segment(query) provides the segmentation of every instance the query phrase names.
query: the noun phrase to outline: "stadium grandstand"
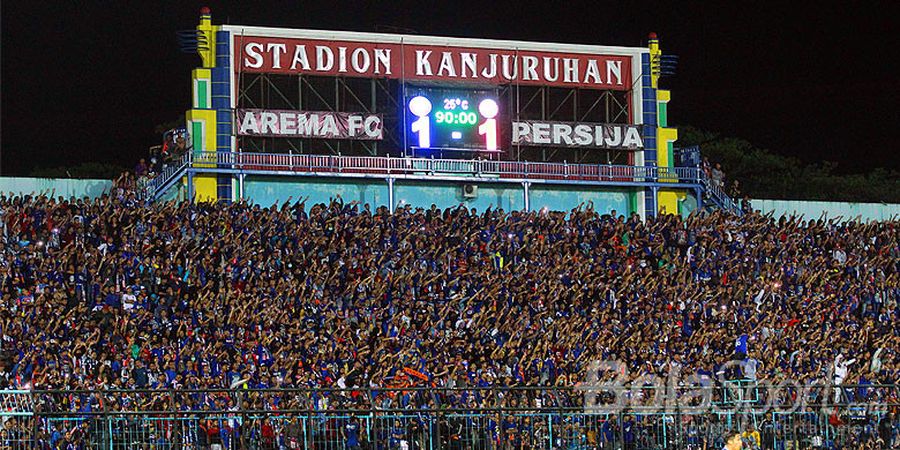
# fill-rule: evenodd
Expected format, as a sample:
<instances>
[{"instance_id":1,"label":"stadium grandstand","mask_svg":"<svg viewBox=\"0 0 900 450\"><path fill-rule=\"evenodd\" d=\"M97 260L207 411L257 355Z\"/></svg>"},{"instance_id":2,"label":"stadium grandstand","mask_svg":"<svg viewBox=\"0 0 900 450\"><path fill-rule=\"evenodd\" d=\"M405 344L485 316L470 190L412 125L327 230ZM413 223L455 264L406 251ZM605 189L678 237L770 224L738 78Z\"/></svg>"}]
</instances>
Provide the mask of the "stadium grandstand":
<instances>
[{"instance_id":1,"label":"stadium grandstand","mask_svg":"<svg viewBox=\"0 0 900 450\"><path fill-rule=\"evenodd\" d=\"M690 149L674 149L677 132L666 125L668 93L656 85L669 68L653 35L647 48L603 47L213 25L205 7L197 30L180 34L184 47L201 55L185 128L166 134L165 142L101 196L79 199L47 192L0 197L0 449L229 449L512 450L897 448L900 397L900 222L828 218L773 217L725 193L725 173Z\"/></svg>"}]
</instances>

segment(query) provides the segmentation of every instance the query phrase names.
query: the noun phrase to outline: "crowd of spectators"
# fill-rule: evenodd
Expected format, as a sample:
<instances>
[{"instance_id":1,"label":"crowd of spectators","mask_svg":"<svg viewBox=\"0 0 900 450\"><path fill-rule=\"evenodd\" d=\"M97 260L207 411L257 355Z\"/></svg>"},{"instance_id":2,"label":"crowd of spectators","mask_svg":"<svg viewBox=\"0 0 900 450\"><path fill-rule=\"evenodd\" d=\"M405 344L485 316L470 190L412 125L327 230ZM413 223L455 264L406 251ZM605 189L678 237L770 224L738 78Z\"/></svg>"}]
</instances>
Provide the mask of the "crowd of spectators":
<instances>
[{"instance_id":1,"label":"crowd of spectators","mask_svg":"<svg viewBox=\"0 0 900 450\"><path fill-rule=\"evenodd\" d=\"M185 393L172 396L128 391L110 395L56 395L50 403L63 410L183 410L392 408L493 407L533 408L579 398L577 391L565 390L585 380L592 360L621 360L630 379L673 372L710 378L723 375L727 361L740 360L742 368L725 376L805 382L820 378L861 387L833 390L834 402L857 402L878 391L878 400L896 403L896 389L877 389L873 385L897 383L900 372L900 238L897 221L861 223L854 220L775 218L754 213L737 216L720 211L646 219L596 211L588 204L568 212L401 208L394 212L336 198L330 205L291 201L266 208L244 204L143 203L136 199L126 176L109 195L94 200L57 198L53 194L0 198L0 388L45 390L326 388L344 392L242 395ZM544 386L535 394L477 389ZM626 421L614 431L628 438ZM429 387L440 396L410 388Z\"/></svg>"},{"instance_id":2,"label":"crowd of spectators","mask_svg":"<svg viewBox=\"0 0 900 450\"><path fill-rule=\"evenodd\" d=\"M242 204L140 204L123 191L94 200L61 199L48 196L0 197L0 348L9 361L0 375L0 387L45 389L290 387L483 386L572 386L584 380L589 361L621 359L632 377L665 374L672 368L712 376L733 356L752 363L744 377L805 380L827 375L846 383L896 383L900 374L898 222L778 219L752 213L739 217L719 212L647 219L599 213L588 206L566 212L520 212L400 208L396 213L338 199L329 205L289 202L267 208Z\"/></svg>"}]
</instances>

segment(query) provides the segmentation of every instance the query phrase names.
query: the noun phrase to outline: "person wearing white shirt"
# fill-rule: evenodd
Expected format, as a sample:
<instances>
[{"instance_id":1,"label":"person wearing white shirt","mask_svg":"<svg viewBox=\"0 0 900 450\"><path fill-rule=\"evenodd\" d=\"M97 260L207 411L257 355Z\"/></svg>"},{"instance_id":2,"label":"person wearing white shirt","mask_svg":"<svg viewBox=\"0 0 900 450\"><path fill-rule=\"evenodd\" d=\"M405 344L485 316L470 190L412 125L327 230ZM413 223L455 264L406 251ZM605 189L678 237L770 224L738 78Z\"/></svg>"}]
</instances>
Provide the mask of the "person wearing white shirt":
<instances>
[{"instance_id":1,"label":"person wearing white shirt","mask_svg":"<svg viewBox=\"0 0 900 450\"><path fill-rule=\"evenodd\" d=\"M840 264L843 265L846 263L847 259L847 255L845 251L844 251L839 247L833 251L833 256L836 261Z\"/></svg>"},{"instance_id":2,"label":"person wearing white shirt","mask_svg":"<svg viewBox=\"0 0 900 450\"><path fill-rule=\"evenodd\" d=\"M876 374L881 373L882 363L881 355L885 347L880 347L874 354L871 361L870 366L870 371Z\"/></svg>"},{"instance_id":3,"label":"person wearing white shirt","mask_svg":"<svg viewBox=\"0 0 900 450\"><path fill-rule=\"evenodd\" d=\"M837 404L841 401L842 388L840 386L846 378L849 372L849 366L856 362L855 358L849 360L845 360L843 354L838 353L834 361L834 403Z\"/></svg>"},{"instance_id":4,"label":"person wearing white shirt","mask_svg":"<svg viewBox=\"0 0 900 450\"><path fill-rule=\"evenodd\" d=\"M137 302L137 299L133 292L132 288L128 287L126 291L122 296L122 305L124 310L129 310L133 309Z\"/></svg>"},{"instance_id":5,"label":"person wearing white shirt","mask_svg":"<svg viewBox=\"0 0 900 450\"><path fill-rule=\"evenodd\" d=\"M760 361L753 358L749 358L743 362L744 377L749 380L756 381L757 377L757 373L760 365Z\"/></svg>"}]
</instances>

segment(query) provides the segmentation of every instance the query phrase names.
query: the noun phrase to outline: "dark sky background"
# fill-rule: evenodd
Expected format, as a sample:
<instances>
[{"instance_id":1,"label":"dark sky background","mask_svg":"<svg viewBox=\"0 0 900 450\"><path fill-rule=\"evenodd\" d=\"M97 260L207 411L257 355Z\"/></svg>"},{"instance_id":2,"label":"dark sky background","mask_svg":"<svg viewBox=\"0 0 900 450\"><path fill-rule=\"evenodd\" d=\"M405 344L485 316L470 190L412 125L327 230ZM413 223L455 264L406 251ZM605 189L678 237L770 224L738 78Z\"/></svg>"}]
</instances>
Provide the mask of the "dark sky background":
<instances>
[{"instance_id":1,"label":"dark sky background","mask_svg":"<svg viewBox=\"0 0 900 450\"><path fill-rule=\"evenodd\" d=\"M26 174L36 167L52 167L94 161L130 166L159 140L153 126L181 118L190 100L190 70L199 64L199 56L178 53L175 31L197 26L199 6L211 6L214 23L367 31L392 27L408 28L422 34L616 45L645 45L648 31L658 32L664 53L680 56L678 75L663 84L673 91L669 121L740 137L773 151L812 162L824 159L838 162L841 172L865 171L875 167L899 168L897 135L899 91L897 80L897 32L890 2L838 9L812 7L805 10L766 9L755 2L733 2L726 8L676 3L662 6L630 2L569 1L471 2L452 1L408 2L272 1L263 6L247 1L169 2L56 2L19 0L2 2L2 143L2 175Z\"/></svg>"}]
</instances>

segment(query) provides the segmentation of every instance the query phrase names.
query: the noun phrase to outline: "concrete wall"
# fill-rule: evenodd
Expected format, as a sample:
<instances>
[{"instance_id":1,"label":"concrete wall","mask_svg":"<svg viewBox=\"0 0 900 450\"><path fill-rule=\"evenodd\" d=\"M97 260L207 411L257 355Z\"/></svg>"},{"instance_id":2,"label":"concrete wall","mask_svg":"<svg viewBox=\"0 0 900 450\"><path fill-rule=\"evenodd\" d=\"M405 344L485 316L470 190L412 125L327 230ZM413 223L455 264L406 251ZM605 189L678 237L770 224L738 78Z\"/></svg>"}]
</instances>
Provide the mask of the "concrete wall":
<instances>
[{"instance_id":1,"label":"concrete wall","mask_svg":"<svg viewBox=\"0 0 900 450\"><path fill-rule=\"evenodd\" d=\"M309 196L309 203L326 203L338 193L348 202L356 200L374 207L390 203L387 181L375 179L342 180L321 178L303 178L246 176L243 195L254 203L266 206L284 202L292 195L294 201ZM463 204L482 212L489 206L509 211L525 209L523 186L517 183L475 183L479 194L474 198L464 198L462 192L463 183L407 181L397 180L394 185L394 206L409 204L428 208L432 203L442 208ZM570 210L583 202L593 201L595 210L605 213L613 210L626 215L634 211L636 206L635 190L620 188L592 188L581 186L571 186L532 184L529 189L530 209ZM900 204L826 202L814 201L753 199L752 207L764 213L773 212L776 217L793 214L808 219L818 219L824 212L828 218L842 216L846 219L859 219L864 221L900 219ZM20 195L55 191L57 196L97 198L112 188L111 180L89 179L60 179L13 177L0 177L0 193ZM685 215L696 207L696 200L689 193L680 211ZM180 198L180 189L172 189L163 201Z\"/></svg>"},{"instance_id":2,"label":"concrete wall","mask_svg":"<svg viewBox=\"0 0 900 450\"><path fill-rule=\"evenodd\" d=\"M600 213L608 213L614 209L618 215L628 215L634 211L635 204L632 197L634 193L625 189L607 188L594 188L570 186L538 185L532 184L530 190L530 205L532 210L539 210L545 208L549 210L569 210L583 203L593 202L594 210Z\"/></svg>"},{"instance_id":3,"label":"concrete wall","mask_svg":"<svg viewBox=\"0 0 900 450\"><path fill-rule=\"evenodd\" d=\"M782 200L752 199L751 204L754 209L766 213L773 212L775 217L795 215L802 216L806 219L818 219L824 212L827 218L834 218L842 215L844 219L859 219L863 221L882 221L894 219L900 220L900 204L827 202L817 201Z\"/></svg>"},{"instance_id":4,"label":"concrete wall","mask_svg":"<svg viewBox=\"0 0 900 450\"><path fill-rule=\"evenodd\" d=\"M162 202L178 201L179 202L184 200L186 196L186 191L187 177L183 177L180 181L173 186L168 189L157 201Z\"/></svg>"},{"instance_id":5,"label":"concrete wall","mask_svg":"<svg viewBox=\"0 0 900 450\"><path fill-rule=\"evenodd\" d=\"M679 207L679 211L680 215L684 218L688 217L693 211L697 209L697 199L692 191L690 192L686 192L684 198L680 203Z\"/></svg>"},{"instance_id":6,"label":"concrete wall","mask_svg":"<svg viewBox=\"0 0 900 450\"><path fill-rule=\"evenodd\" d=\"M85 197L96 198L109 191L112 186L112 180L90 179L63 179L16 177L0 177L0 193L7 195L11 192L15 195L35 194L45 192L49 194L55 190L55 196L73 197L72 196L80 198Z\"/></svg>"},{"instance_id":7,"label":"concrete wall","mask_svg":"<svg viewBox=\"0 0 900 450\"><path fill-rule=\"evenodd\" d=\"M316 178L272 177L260 176L246 176L244 183L244 197L253 203L263 206L270 206L275 203L282 203L292 196L292 203L309 196L307 204L320 203L327 203L339 193L345 202L358 201L363 204L368 203L374 208L378 206L388 204L388 190L387 183L376 180L343 180Z\"/></svg>"},{"instance_id":8,"label":"concrete wall","mask_svg":"<svg viewBox=\"0 0 900 450\"><path fill-rule=\"evenodd\" d=\"M265 206L284 202L291 196L294 202L309 195L309 203L326 203L338 193L347 202L355 200L375 207L388 204L390 195L387 181L378 179L345 179L268 177L264 176L246 176L244 183L244 198L253 203ZM432 182L398 180L394 182L394 207L408 205L427 208L434 204L440 208L454 207L460 204L483 211L490 207L494 209L501 208L508 211L525 209L524 187L519 183L467 182L463 180L459 182L436 181ZM633 190L614 188L592 188L581 186L558 186L539 184L532 184L530 188L530 206L533 211L546 207L552 210L568 210L592 200L596 210L602 212L616 211L627 216L637 206ZM463 195L464 184L474 184L477 188L477 196L469 198Z\"/></svg>"},{"instance_id":9,"label":"concrete wall","mask_svg":"<svg viewBox=\"0 0 900 450\"><path fill-rule=\"evenodd\" d=\"M409 204L415 207L419 206L427 208L434 204L440 209L457 206L462 203L468 208L474 208L478 211L483 211L490 207L494 209L502 208L507 211L524 209L524 193L521 184L479 183L443 183L401 182L394 183L394 196L395 206L401 206ZM463 196L463 184L474 184L477 188L477 195L473 198L467 198Z\"/></svg>"},{"instance_id":10,"label":"concrete wall","mask_svg":"<svg viewBox=\"0 0 900 450\"><path fill-rule=\"evenodd\" d=\"M309 196L309 203L326 203L338 193L348 202L355 200L375 207L389 204L388 183L383 179L344 179L246 176L243 195L252 202L265 206L285 202L291 195L294 201ZM476 198L464 198L462 191L463 182L430 182L397 180L394 184L394 206L409 204L428 208L432 203L443 209L464 203L468 207L483 211L489 206L509 211L525 209L523 186L518 183L473 183L479 188ZM636 210L635 189L531 184L529 191L530 209L570 210L583 202L593 201L595 210L606 213L613 210L626 215ZM846 219L859 219L864 221L900 219L900 204L827 202L815 201L753 199L752 207L764 213L773 212L776 217L794 215L817 220L824 212L827 218L842 216ZM97 198L112 188L111 180L89 179L59 179L16 177L0 177L0 193L18 195L55 191L57 196ZM696 199L689 193L679 210L684 216L696 207ZM164 201L180 198L183 187L170 190Z\"/></svg>"}]
</instances>

